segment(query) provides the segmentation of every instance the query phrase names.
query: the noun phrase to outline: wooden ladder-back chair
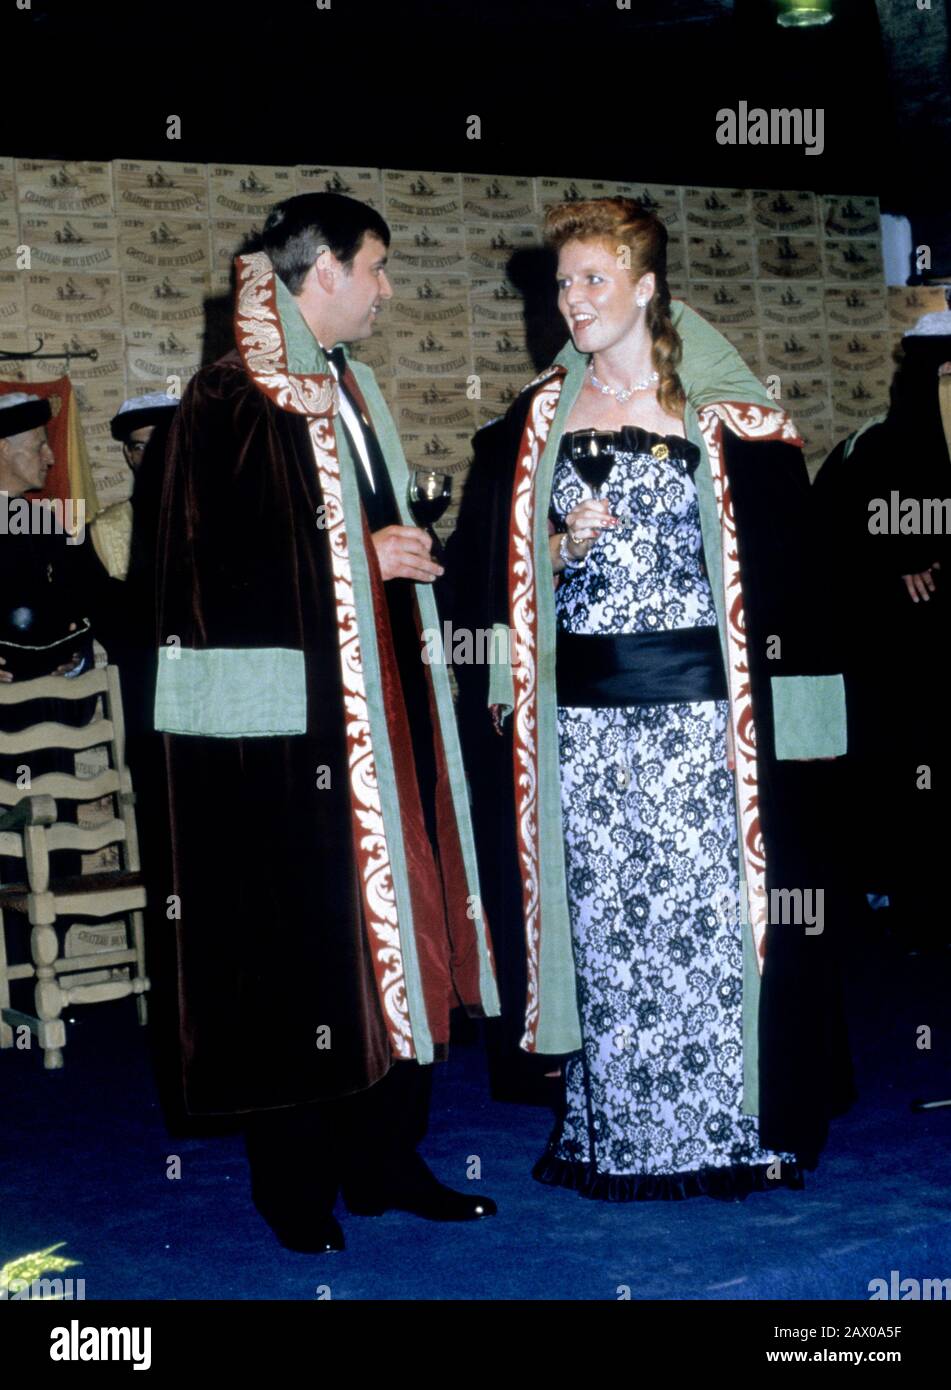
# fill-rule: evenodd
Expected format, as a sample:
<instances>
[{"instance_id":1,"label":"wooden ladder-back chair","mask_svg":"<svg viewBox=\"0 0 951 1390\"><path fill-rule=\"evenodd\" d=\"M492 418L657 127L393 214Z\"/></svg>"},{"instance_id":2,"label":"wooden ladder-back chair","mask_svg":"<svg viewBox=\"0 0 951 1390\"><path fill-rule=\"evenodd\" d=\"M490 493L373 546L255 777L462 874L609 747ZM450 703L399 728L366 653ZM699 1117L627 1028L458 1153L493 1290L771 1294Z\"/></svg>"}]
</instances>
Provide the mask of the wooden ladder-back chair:
<instances>
[{"instance_id":1,"label":"wooden ladder-back chair","mask_svg":"<svg viewBox=\"0 0 951 1390\"><path fill-rule=\"evenodd\" d=\"M53 749L76 752L106 746L110 765L92 778L55 770L30 778L27 790L0 778L0 856L23 860L22 882L0 884L0 1048L13 1046L13 1028L28 1027L43 1049L45 1068L62 1068L66 1035L62 1011L70 1005L98 1003L135 994L139 1022L144 1025L147 1017L144 930L145 889L142 883L131 779L125 760L124 724L117 668L97 667L75 678L52 676L0 684L0 754L22 756ZM3 732L3 708L33 700L79 701L97 697L92 720L77 727L46 720L15 733ZM120 949L91 950L77 956L63 952L64 929L75 918L123 918L126 944ZM51 876L50 854L64 850L92 853L116 845L118 868L65 878ZM94 803L111 796L113 815L93 828L70 822L58 814L57 803ZM11 914L25 915L29 920L32 963L8 963L7 934ZM10 983L19 979L34 979L34 1015L11 1008ZM85 972L93 983L81 983ZM121 978L111 978L121 966Z\"/></svg>"}]
</instances>

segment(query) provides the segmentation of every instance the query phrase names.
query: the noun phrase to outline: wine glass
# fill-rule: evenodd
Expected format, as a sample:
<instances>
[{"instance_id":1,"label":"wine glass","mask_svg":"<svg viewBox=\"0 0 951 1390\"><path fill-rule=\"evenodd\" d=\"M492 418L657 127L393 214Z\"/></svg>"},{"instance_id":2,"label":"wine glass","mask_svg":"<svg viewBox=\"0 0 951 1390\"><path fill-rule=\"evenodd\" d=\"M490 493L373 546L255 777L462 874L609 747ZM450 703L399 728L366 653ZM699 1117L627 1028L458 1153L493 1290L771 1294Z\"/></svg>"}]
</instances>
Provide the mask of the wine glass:
<instances>
[{"instance_id":1,"label":"wine glass","mask_svg":"<svg viewBox=\"0 0 951 1390\"><path fill-rule=\"evenodd\" d=\"M601 491L614 465L614 437L612 432L593 430L573 432L571 444L571 457L575 471L591 490L593 499L600 500Z\"/></svg>"},{"instance_id":2,"label":"wine glass","mask_svg":"<svg viewBox=\"0 0 951 1390\"><path fill-rule=\"evenodd\" d=\"M441 563L443 548L433 529L434 524L443 515L450 504L452 495L452 477L446 473L429 469L418 469L411 473L408 486L408 499L410 508L415 520L430 536L433 542L432 557Z\"/></svg>"},{"instance_id":3,"label":"wine glass","mask_svg":"<svg viewBox=\"0 0 951 1390\"><path fill-rule=\"evenodd\" d=\"M615 461L615 442L613 432L593 430L573 432L571 443L571 456L574 470L590 489L593 499L600 500L603 488L613 468Z\"/></svg>"}]
</instances>

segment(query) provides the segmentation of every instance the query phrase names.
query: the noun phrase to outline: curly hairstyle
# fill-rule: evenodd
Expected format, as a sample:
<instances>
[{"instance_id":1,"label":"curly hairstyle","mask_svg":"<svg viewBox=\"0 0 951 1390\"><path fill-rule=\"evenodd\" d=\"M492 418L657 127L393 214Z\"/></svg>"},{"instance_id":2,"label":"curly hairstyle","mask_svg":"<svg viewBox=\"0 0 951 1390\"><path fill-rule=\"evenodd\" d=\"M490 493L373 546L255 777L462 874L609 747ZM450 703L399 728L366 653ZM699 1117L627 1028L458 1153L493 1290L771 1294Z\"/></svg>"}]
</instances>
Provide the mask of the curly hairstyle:
<instances>
[{"instance_id":1,"label":"curly hairstyle","mask_svg":"<svg viewBox=\"0 0 951 1390\"><path fill-rule=\"evenodd\" d=\"M670 318L670 292L666 277L668 236L663 221L632 199L617 197L566 203L550 207L545 215L544 234L546 244L557 253L568 241L600 240L628 248L631 254L630 274L634 283L647 272L655 274L656 287L647 309L646 320L652 341L652 363L660 377L656 396L662 409L671 414L681 415L685 405L685 395L678 374L682 353L681 341Z\"/></svg>"}]
</instances>

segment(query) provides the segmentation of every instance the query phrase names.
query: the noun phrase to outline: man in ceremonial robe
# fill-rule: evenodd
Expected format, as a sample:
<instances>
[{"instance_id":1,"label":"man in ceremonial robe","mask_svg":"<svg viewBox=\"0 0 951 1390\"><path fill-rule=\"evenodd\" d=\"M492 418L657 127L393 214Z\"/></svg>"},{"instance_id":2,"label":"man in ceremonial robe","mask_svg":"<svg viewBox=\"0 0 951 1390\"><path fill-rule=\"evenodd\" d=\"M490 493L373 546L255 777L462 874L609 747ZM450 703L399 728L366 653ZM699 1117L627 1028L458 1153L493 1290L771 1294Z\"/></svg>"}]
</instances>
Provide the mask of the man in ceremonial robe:
<instances>
[{"instance_id":1,"label":"man in ceremonial robe","mask_svg":"<svg viewBox=\"0 0 951 1390\"><path fill-rule=\"evenodd\" d=\"M195 375L184 396L170 437L158 540L158 671L155 726L165 732L173 847L169 913L177 919L183 1090L191 1113L245 1113L254 1200L282 1243L303 1251L342 1249L343 1236L331 1213L340 1186L350 1211L373 1215L395 1207L437 1220L471 1220L494 1212L490 1198L454 1192L437 1181L415 1150L426 1130L432 1062L447 1050L450 1010L460 1003L473 1015L496 1013L497 997L445 662L423 660L422 630L437 627L430 541L405 512L407 471L395 426L371 371L349 357L347 344L369 337L390 290L385 269L389 230L377 212L340 194L311 194L280 203L266 220L260 251L237 258L236 351Z\"/></svg>"}]
</instances>

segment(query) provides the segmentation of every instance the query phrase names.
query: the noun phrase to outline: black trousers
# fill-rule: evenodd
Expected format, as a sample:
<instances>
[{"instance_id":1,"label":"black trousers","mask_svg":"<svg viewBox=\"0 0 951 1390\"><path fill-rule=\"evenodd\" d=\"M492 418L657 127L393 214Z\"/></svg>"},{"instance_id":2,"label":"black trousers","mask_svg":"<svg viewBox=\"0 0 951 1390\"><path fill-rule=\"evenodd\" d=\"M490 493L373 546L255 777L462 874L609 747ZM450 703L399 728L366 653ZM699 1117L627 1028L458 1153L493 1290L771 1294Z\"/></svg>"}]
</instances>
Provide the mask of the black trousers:
<instances>
[{"instance_id":1,"label":"black trousers","mask_svg":"<svg viewBox=\"0 0 951 1390\"><path fill-rule=\"evenodd\" d=\"M415 1150L427 1132L433 1068L412 1062L395 1062L382 1080L363 1092L322 1102L253 1113L246 1118L245 1133L254 1202L267 1220L285 1222L331 1212L340 1190L368 1196L411 1190L425 1182L429 1171Z\"/></svg>"}]
</instances>

